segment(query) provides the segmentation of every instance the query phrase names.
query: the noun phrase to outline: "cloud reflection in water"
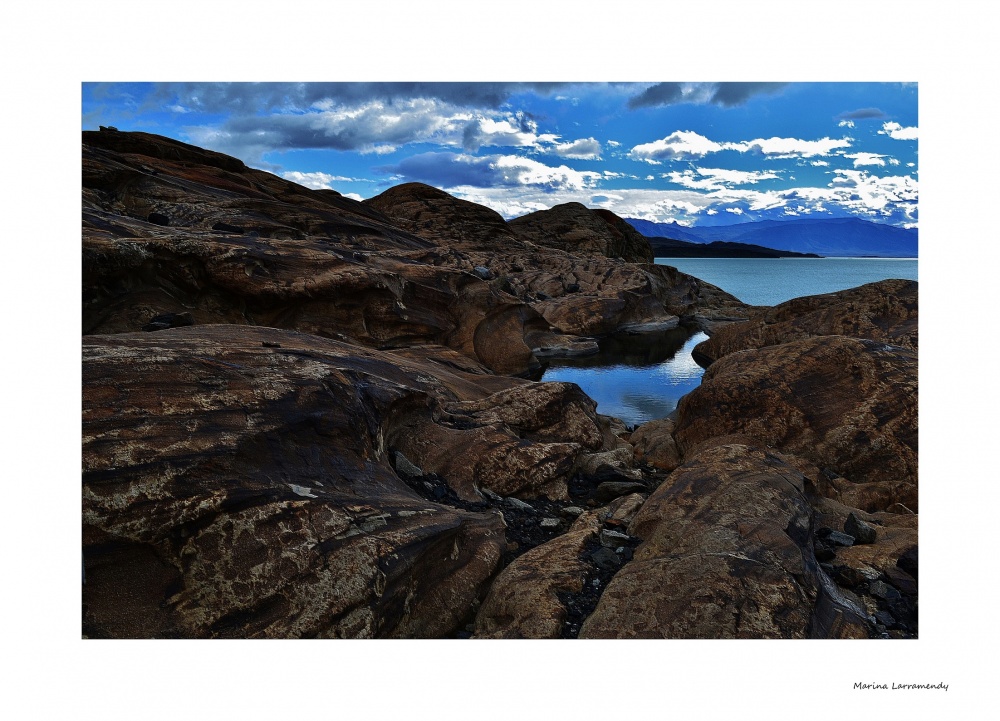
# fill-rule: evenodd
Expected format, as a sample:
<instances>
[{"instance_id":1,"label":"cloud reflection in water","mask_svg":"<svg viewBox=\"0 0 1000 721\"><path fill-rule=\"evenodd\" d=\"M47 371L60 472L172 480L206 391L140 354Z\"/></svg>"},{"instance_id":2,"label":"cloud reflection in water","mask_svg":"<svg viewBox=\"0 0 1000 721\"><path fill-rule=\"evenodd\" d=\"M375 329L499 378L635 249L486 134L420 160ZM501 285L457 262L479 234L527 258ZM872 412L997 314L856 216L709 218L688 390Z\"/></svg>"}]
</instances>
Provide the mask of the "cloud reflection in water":
<instances>
[{"instance_id":1,"label":"cloud reflection in water","mask_svg":"<svg viewBox=\"0 0 1000 721\"><path fill-rule=\"evenodd\" d=\"M600 341L601 353L581 359L561 359L553 361L541 380L574 382L598 403L598 413L619 417L629 425L637 425L656 418L662 418L673 411L681 397L699 385L704 370L693 361L691 350L708 337L700 332L690 336L686 330L677 329L666 333L641 336L613 336Z\"/></svg>"}]
</instances>

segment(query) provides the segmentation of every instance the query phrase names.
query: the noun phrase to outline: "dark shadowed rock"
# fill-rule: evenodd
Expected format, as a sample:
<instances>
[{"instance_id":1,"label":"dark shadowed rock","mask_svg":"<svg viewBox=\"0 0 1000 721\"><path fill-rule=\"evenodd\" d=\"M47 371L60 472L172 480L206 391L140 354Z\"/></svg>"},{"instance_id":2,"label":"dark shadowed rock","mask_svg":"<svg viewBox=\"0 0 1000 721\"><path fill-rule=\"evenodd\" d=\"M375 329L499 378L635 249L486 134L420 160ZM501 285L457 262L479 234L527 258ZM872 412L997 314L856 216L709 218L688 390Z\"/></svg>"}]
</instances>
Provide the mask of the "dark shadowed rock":
<instances>
[{"instance_id":1,"label":"dark shadowed rock","mask_svg":"<svg viewBox=\"0 0 1000 721\"><path fill-rule=\"evenodd\" d=\"M627 496L636 493L644 493L650 491L645 483L634 481L608 481L599 484L596 489L594 495L594 499L599 503L604 504L623 496Z\"/></svg>"},{"instance_id":2,"label":"dark shadowed rock","mask_svg":"<svg viewBox=\"0 0 1000 721\"><path fill-rule=\"evenodd\" d=\"M871 525L867 523L852 512L845 521L844 528L845 533L853 537L856 543L863 544L873 544L876 540L876 529Z\"/></svg>"}]
</instances>

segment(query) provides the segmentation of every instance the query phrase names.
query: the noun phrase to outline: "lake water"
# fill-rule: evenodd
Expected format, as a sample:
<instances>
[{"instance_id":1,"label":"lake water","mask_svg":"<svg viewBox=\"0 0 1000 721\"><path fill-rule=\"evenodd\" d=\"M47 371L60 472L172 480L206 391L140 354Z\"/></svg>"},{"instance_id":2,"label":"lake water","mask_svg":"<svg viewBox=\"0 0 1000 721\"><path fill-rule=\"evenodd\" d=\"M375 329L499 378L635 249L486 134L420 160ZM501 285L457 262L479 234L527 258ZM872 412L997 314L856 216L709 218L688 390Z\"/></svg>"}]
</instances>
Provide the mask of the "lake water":
<instances>
[{"instance_id":1,"label":"lake water","mask_svg":"<svg viewBox=\"0 0 1000 721\"><path fill-rule=\"evenodd\" d=\"M917 280L917 259L822 258L818 259L784 258L779 259L677 258L655 258L656 264L669 265L721 288L746 303L754 305L775 305L794 298L838 291L889 278Z\"/></svg>"},{"instance_id":2,"label":"lake water","mask_svg":"<svg viewBox=\"0 0 1000 721\"><path fill-rule=\"evenodd\" d=\"M693 335L682 328L662 333L639 336L621 335L600 339L600 354L578 359L553 359L542 380L574 382L598 403L598 412L620 418L631 426L668 415L675 409L680 398L699 385L704 370L693 361L691 350L708 336L700 332ZM796 297L832 292L888 278L917 279L917 261L913 259L866 259L834 258L812 259L675 259L657 258L655 263L670 265L719 287L747 303L755 305L774 305Z\"/></svg>"}]
</instances>

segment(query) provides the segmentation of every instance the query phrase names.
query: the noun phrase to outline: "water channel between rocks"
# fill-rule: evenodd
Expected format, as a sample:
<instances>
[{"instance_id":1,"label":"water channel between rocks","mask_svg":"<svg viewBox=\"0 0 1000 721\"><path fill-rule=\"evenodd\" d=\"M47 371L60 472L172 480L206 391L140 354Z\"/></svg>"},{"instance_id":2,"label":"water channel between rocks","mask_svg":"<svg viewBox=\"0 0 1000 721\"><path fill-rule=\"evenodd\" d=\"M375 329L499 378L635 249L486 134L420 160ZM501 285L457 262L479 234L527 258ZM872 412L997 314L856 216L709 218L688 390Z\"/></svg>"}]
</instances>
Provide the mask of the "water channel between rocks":
<instances>
[{"instance_id":1,"label":"water channel between rocks","mask_svg":"<svg viewBox=\"0 0 1000 721\"><path fill-rule=\"evenodd\" d=\"M618 334L599 340L600 353L586 357L552 359L542 377L542 381L560 381L576 383L584 392L598 403L597 412L619 418L631 426L667 416L675 409L680 398L698 386L705 371L692 359L691 351L699 343L707 339L706 334L679 328L664 332L638 335Z\"/></svg>"}]
</instances>

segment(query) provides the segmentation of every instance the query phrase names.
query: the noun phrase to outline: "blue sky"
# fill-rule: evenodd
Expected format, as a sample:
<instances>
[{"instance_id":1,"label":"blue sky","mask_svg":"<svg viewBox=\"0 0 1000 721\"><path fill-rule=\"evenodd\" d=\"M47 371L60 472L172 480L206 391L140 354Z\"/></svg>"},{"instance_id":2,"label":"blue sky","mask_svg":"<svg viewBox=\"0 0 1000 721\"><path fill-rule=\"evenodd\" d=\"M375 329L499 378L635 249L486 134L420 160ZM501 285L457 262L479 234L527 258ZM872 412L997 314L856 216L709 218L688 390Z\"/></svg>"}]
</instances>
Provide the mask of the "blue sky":
<instances>
[{"instance_id":1,"label":"blue sky","mask_svg":"<svg viewBox=\"0 0 1000 721\"><path fill-rule=\"evenodd\" d=\"M509 218L571 200L612 210L620 216L691 225L717 225L751 220L854 216L909 228L918 225L917 88L916 83L779 83L775 82L683 83L83 83L83 129L105 125L160 134L239 157L247 163L312 188L331 188L354 198L369 198L402 181L421 181L494 209Z\"/></svg>"}]
</instances>

